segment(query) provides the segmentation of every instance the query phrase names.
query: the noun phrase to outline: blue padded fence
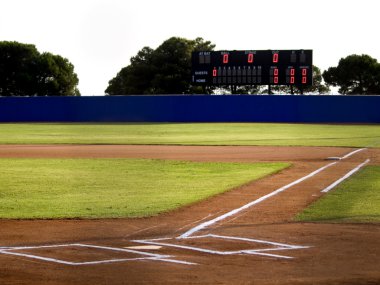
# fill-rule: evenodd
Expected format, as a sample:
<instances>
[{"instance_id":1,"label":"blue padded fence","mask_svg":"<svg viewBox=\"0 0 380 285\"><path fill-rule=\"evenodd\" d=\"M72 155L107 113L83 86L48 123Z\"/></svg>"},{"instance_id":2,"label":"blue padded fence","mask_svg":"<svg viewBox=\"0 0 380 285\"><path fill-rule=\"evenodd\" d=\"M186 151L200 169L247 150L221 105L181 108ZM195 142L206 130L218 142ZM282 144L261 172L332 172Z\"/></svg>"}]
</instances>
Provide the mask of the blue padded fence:
<instances>
[{"instance_id":1,"label":"blue padded fence","mask_svg":"<svg viewBox=\"0 0 380 285\"><path fill-rule=\"evenodd\" d=\"M157 95L153 96L115 96L49 97L0 97L0 122L284 122L307 123L380 123L380 96L324 96L274 95L270 96L264 95L221 95L217 96L203 95Z\"/></svg>"}]
</instances>

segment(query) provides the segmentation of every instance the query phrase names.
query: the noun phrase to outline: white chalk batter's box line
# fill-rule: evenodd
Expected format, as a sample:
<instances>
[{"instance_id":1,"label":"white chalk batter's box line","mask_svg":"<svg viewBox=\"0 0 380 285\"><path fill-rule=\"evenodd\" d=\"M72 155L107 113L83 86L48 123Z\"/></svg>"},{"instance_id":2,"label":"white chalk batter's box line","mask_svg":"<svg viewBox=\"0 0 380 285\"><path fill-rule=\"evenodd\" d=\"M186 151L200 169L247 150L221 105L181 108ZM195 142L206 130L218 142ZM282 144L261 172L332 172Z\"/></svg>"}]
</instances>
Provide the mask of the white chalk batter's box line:
<instances>
[{"instance_id":1,"label":"white chalk batter's box line","mask_svg":"<svg viewBox=\"0 0 380 285\"><path fill-rule=\"evenodd\" d=\"M275 258L286 259L292 259L293 257L282 255L267 253L273 251L291 250L306 249L312 246L300 246L281 243L274 242L270 241L253 239L240 237L229 236L225 236L210 234L206 235L194 236L183 238L179 237L175 238L163 238L144 240L133 240L133 242L144 244L155 245L167 247L172 247L181 249L194 251L211 254L218 255L240 255L244 254L251 255L257 255ZM214 250L206 248L183 245L172 243L169 241L177 241L195 239L199 239L201 238L210 238L228 240L239 241L247 243L262 244L268 246L272 246L271 248L255 249L249 249L230 251Z\"/></svg>"},{"instance_id":2,"label":"white chalk batter's box line","mask_svg":"<svg viewBox=\"0 0 380 285\"><path fill-rule=\"evenodd\" d=\"M138 251L129 249L119 248L104 246L100 246L85 244L74 243L72 244L44 245L40 246L9 247L0 247L0 254L10 255L23 257L61 264L74 266L102 264L111 263L131 261L151 260L155 261L159 261L182 264L189 265L194 265L194 263L178 260L170 259L171 256ZM132 258L123 258L103 260L92 261L82 262L74 262L52 258L36 255L19 252L23 250L33 249L56 248L63 248L66 247L79 247L91 249L100 249L104 250L121 252L137 254L144 257Z\"/></svg>"}]
</instances>

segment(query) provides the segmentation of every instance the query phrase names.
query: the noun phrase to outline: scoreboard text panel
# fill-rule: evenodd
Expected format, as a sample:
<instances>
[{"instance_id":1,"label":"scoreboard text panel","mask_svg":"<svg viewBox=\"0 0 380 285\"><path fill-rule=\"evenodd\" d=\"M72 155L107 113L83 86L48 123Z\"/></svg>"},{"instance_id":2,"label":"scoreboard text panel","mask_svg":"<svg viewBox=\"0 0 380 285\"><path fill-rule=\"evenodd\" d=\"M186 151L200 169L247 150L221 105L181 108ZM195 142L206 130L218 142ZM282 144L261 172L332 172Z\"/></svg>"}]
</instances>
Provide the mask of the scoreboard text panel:
<instances>
[{"instance_id":1,"label":"scoreboard text panel","mask_svg":"<svg viewBox=\"0 0 380 285\"><path fill-rule=\"evenodd\" d=\"M192 83L199 85L288 85L307 86L312 85L312 50L246 50L244 51L200 51L192 53Z\"/></svg>"}]
</instances>

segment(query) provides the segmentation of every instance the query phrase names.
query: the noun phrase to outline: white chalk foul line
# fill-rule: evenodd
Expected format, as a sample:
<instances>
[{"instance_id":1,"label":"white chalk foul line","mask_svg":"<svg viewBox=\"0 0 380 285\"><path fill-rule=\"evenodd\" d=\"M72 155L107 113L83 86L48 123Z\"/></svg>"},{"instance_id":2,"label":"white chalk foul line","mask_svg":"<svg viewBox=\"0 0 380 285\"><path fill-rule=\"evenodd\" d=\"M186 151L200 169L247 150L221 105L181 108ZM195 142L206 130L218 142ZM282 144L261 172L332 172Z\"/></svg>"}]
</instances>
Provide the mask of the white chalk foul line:
<instances>
[{"instance_id":1,"label":"white chalk foul line","mask_svg":"<svg viewBox=\"0 0 380 285\"><path fill-rule=\"evenodd\" d=\"M195 233L216 223L234 215L264 201L271 197L276 195L282 192L295 185L300 183L309 178L314 176L327 168L333 166L338 162L333 162L328 164L299 179L280 188L266 195L247 204L239 208L233 210L211 220L200 224L184 233L178 237L181 238L187 238Z\"/></svg>"},{"instance_id":2,"label":"white chalk foul line","mask_svg":"<svg viewBox=\"0 0 380 285\"><path fill-rule=\"evenodd\" d=\"M358 149L351 152L347 154L342 157L341 158L341 159L345 159L359 152L368 149L366 148L360 148L362 149Z\"/></svg>"},{"instance_id":3,"label":"white chalk foul line","mask_svg":"<svg viewBox=\"0 0 380 285\"><path fill-rule=\"evenodd\" d=\"M369 159L367 159L367 160L360 164L356 167L347 173L342 177L337 180L327 187L320 192L326 193L328 192L342 182L351 176L359 170L371 160Z\"/></svg>"}]
</instances>

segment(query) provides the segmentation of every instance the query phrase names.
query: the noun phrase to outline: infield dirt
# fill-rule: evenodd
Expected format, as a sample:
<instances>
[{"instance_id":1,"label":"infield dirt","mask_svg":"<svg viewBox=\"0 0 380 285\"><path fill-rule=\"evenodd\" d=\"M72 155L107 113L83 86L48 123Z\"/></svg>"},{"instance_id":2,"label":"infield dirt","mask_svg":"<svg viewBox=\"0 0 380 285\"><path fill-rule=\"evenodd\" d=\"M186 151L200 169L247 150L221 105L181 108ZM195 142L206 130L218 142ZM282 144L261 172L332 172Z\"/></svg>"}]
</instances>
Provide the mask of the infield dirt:
<instances>
[{"instance_id":1,"label":"infield dirt","mask_svg":"<svg viewBox=\"0 0 380 285\"><path fill-rule=\"evenodd\" d=\"M278 243L309 247L300 249L273 250L269 253L293 257L288 259L257 255L243 254L220 255L179 248L165 246L157 250L144 250L155 254L170 255L172 259L195 263L196 265L177 264L158 260L139 260L79 266L64 265L23 256L0 254L0 284L207 284L380 284L380 224L341 224L293 223L293 216L322 195L320 191L368 158L375 164L380 164L380 149L366 149L339 162L316 175L250 208L206 228L197 234L210 234L262 240ZM355 149L350 148L308 147L247 147L157 146L31 145L1 145L0 157L32 157L145 158L170 159L198 161L226 161L230 162L291 161L293 166L281 172L188 207L150 218L135 219L87 220L0 220L0 247L32 246L77 243L122 248L139 245L133 240L140 239L175 238L197 225L240 207L304 176L329 163L325 158L335 156L341 157ZM28 249L28 255L48 256L55 259L94 260L104 259L107 253L100 251L83 252L72 248L61 251L57 249L46 252L40 249ZM210 249L227 250L244 247L246 244L232 244L217 238L204 238L197 240L170 241L174 244ZM110 253L108 258L114 258L114 253ZM257 244L252 245L252 249L257 249Z\"/></svg>"}]
</instances>

